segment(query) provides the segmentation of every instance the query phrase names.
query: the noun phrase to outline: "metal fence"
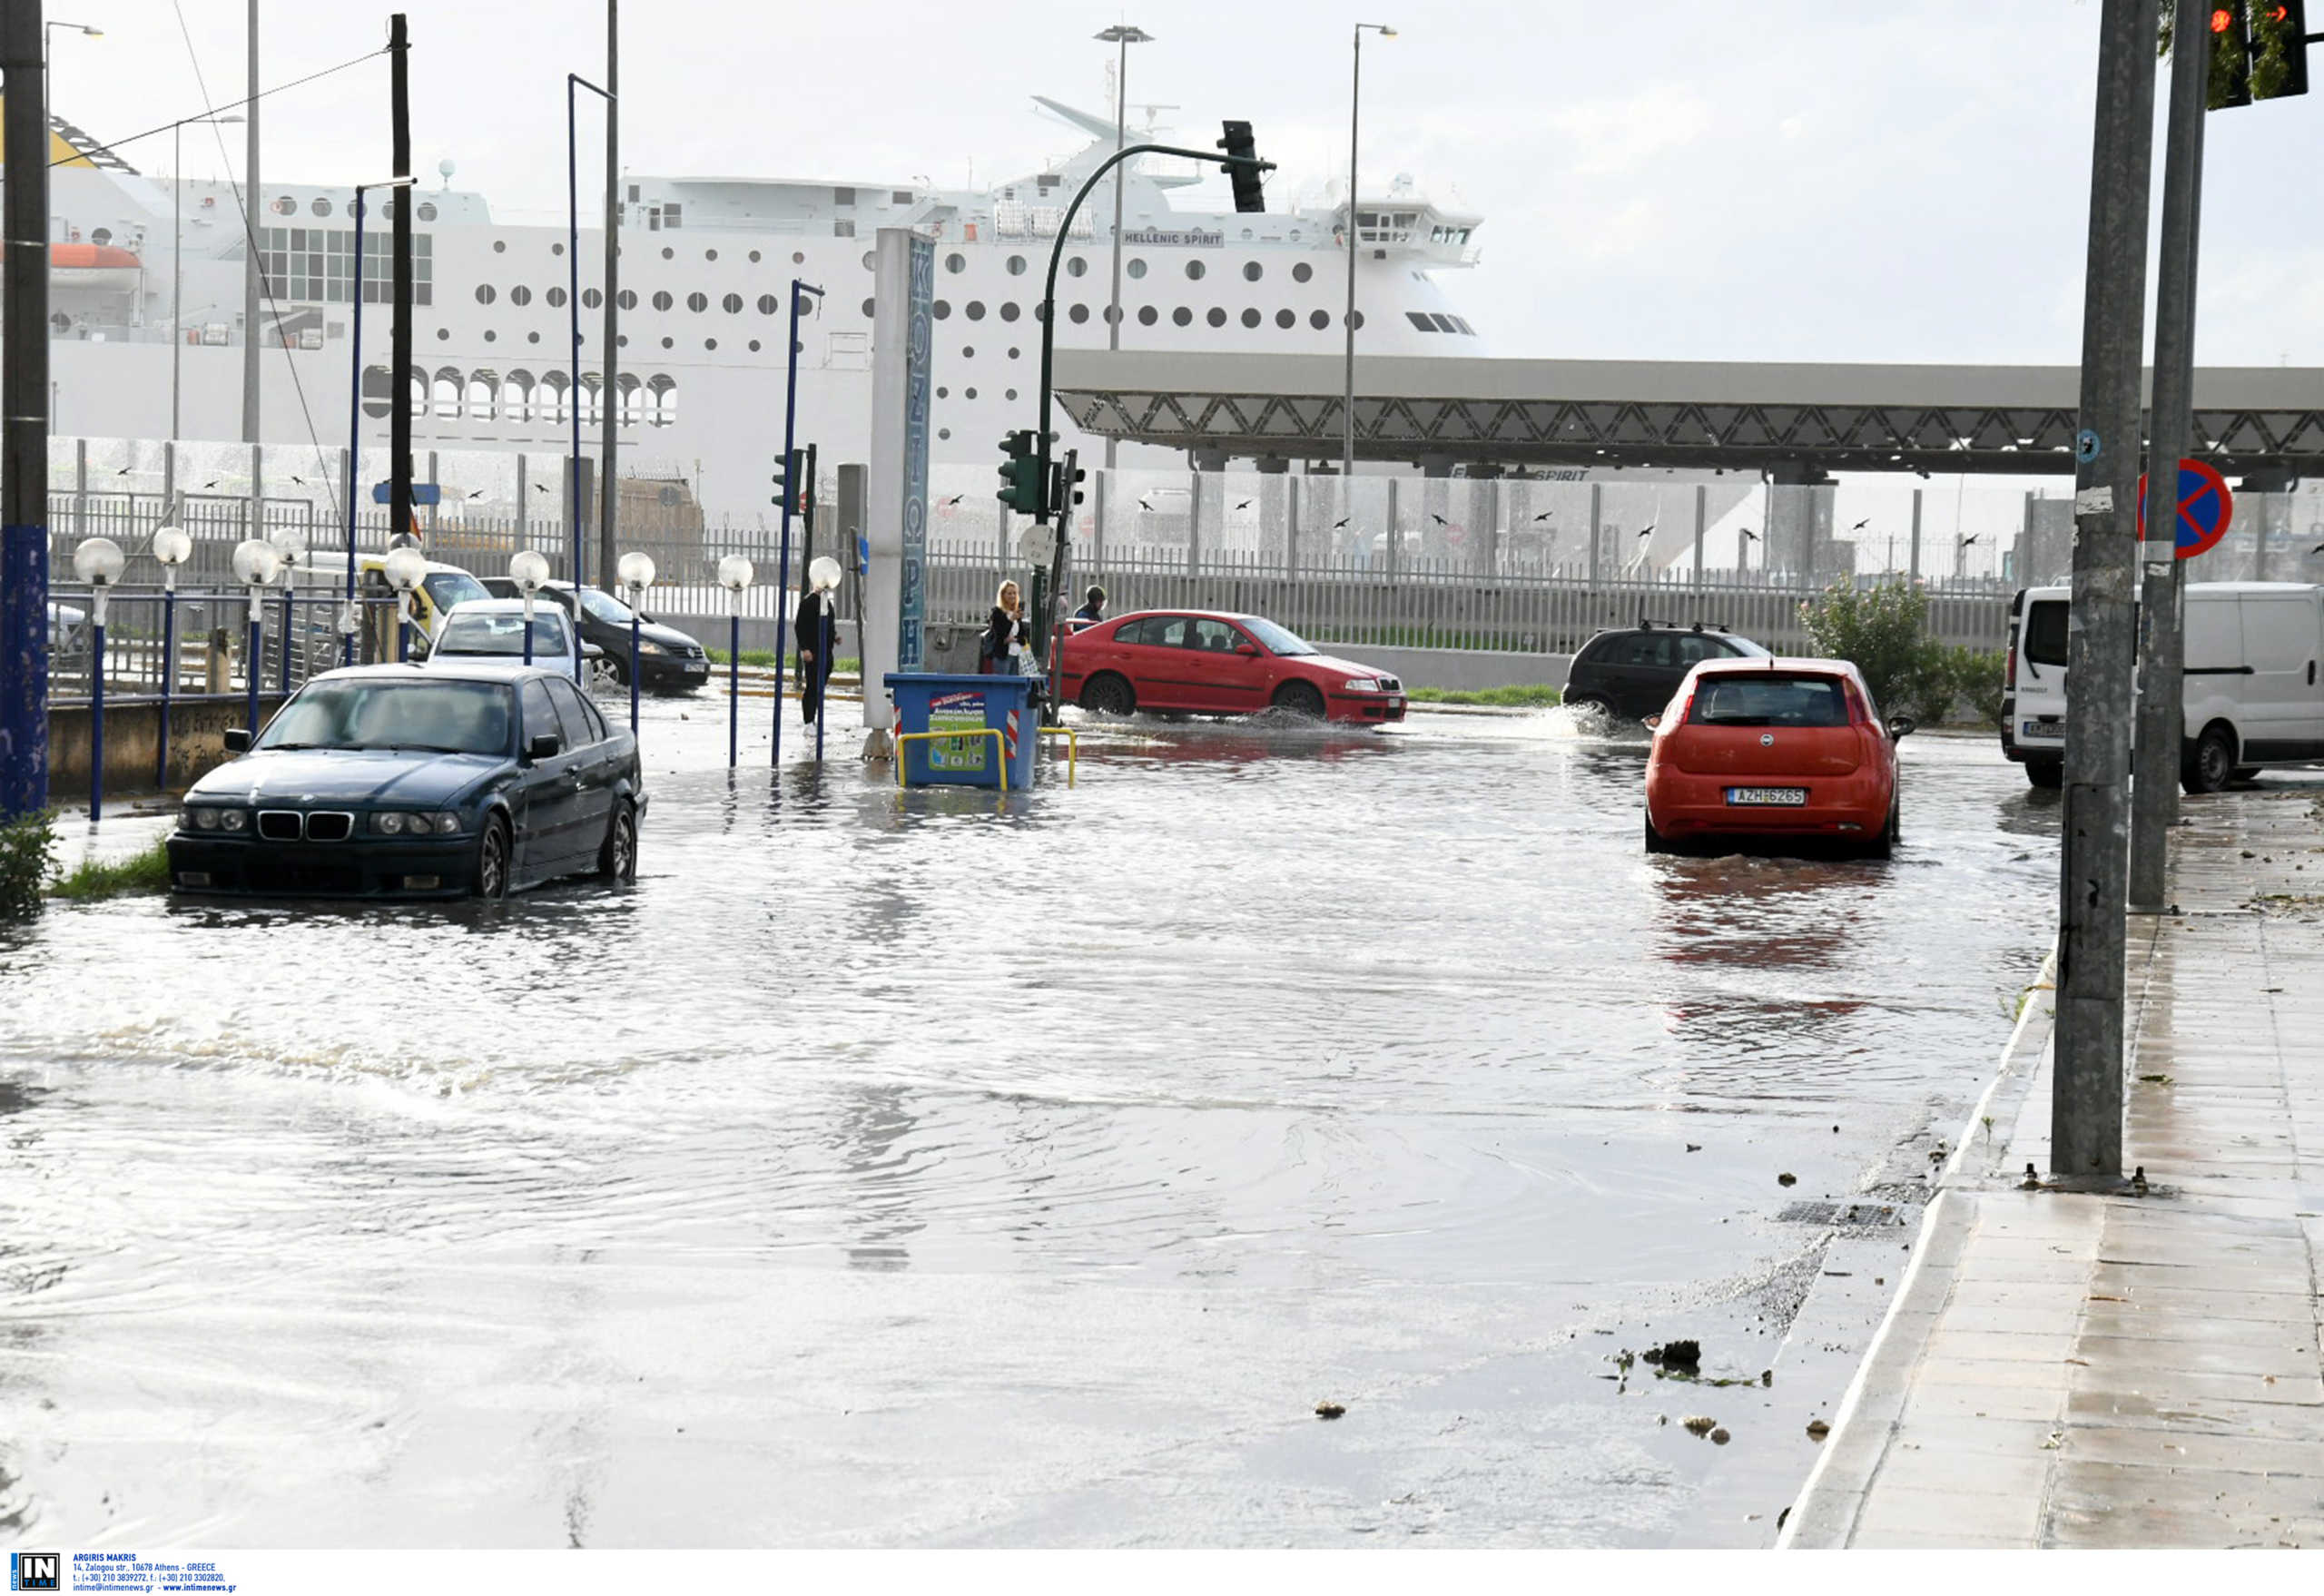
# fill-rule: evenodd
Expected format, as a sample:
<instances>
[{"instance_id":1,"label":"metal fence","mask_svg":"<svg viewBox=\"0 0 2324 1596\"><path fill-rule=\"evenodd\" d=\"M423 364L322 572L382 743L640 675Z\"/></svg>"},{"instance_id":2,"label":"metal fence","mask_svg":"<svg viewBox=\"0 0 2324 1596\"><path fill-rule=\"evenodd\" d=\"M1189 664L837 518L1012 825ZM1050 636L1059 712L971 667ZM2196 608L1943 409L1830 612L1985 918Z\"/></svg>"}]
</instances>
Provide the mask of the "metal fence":
<instances>
[{"instance_id":1,"label":"metal fence","mask_svg":"<svg viewBox=\"0 0 2324 1596\"><path fill-rule=\"evenodd\" d=\"M1560 569L1480 577L1456 562L1418 561L1393 574L1345 561L1292 571L1256 556L1219 550L1191 563L1182 555L1140 550L1078 567L1070 574L1069 597L1092 582L1107 589L1110 614L1149 608L1197 608L1263 614L1315 643L1569 654L1599 629L1638 623L1719 626L1782 652L1808 645L1799 606L1824 586L1785 573L1738 572L1600 574L1594 584L1584 571ZM1930 633L1942 641L1986 650L2004 645L2011 586L1988 578L1926 580ZM956 623L983 620L1001 573L990 548L949 545L931 549L931 620Z\"/></svg>"},{"instance_id":2,"label":"metal fence","mask_svg":"<svg viewBox=\"0 0 2324 1596\"><path fill-rule=\"evenodd\" d=\"M103 658L106 698L117 704L162 697L242 696L255 685L261 693L289 692L320 672L339 667L343 659L342 596L270 591L261 603L258 651L251 649L246 590L167 592L119 588L109 597ZM94 630L94 596L87 587L65 586L52 589L49 666L51 703L66 705L88 703L94 695L98 658ZM358 664L396 658L394 600L359 598L355 654Z\"/></svg>"}]
</instances>

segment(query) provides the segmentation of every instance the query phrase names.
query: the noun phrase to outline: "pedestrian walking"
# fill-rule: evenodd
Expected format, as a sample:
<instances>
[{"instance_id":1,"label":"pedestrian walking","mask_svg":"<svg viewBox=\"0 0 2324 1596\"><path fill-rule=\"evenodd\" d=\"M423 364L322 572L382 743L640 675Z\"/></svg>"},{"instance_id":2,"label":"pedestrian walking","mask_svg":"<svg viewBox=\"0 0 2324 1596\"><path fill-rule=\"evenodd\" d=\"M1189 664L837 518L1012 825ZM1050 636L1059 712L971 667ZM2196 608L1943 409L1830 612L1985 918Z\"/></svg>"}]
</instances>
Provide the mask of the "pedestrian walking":
<instances>
[{"instance_id":1,"label":"pedestrian walking","mask_svg":"<svg viewBox=\"0 0 2324 1596\"><path fill-rule=\"evenodd\" d=\"M1095 625L1104 620L1108 596L1101 586L1092 585L1087 589L1084 605L1074 614L1072 619L1080 626Z\"/></svg>"},{"instance_id":2,"label":"pedestrian walking","mask_svg":"<svg viewBox=\"0 0 2324 1596\"><path fill-rule=\"evenodd\" d=\"M810 724L819 721L833 662L831 657L835 633L834 591L842 576L838 564L827 557L818 557L807 570L807 586L796 607L794 632L798 654L803 722Z\"/></svg>"}]
</instances>

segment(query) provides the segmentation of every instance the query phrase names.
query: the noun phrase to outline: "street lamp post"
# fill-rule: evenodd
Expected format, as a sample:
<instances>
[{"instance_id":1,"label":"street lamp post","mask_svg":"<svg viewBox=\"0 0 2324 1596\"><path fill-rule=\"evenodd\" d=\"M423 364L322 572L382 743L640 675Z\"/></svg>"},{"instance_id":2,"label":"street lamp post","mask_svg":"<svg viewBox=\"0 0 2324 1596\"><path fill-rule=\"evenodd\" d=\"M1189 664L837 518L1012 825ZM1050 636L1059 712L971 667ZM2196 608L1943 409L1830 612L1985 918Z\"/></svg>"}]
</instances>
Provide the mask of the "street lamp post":
<instances>
[{"instance_id":1,"label":"street lamp post","mask_svg":"<svg viewBox=\"0 0 2324 1596\"><path fill-rule=\"evenodd\" d=\"M181 426L181 374L183 331L182 305L182 130L185 124L240 123L244 119L238 114L183 119L172 124L173 150L172 346L171 406L171 441L178 440Z\"/></svg>"},{"instance_id":2,"label":"street lamp post","mask_svg":"<svg viewBox=\"0 0 2324 1596\"><path fill-rule=\"evenodd\" d=\"M1114 211L1111 257L1111 287L1108 310L1108 349L1115 351L1120 348L1122 257L1124 203L1122 169L1118 168L1114 176ZM1116 25L1093 36L1098 41L1118 44L1117 100L1117 154L1126 145L1126 87L1127 51L1129 44L1153 42L1153 36L1134 25ZM1109 470L1115 466L1118 440L1110 437L1107 440L1106 465Z\"/></svg>"},{"instance_id":3,"label":"street lamp post","mask_svg":"<svg viewBox=\"0 0 2324 1596\"><path fill-rule=\"evenodd\" d=\"M93 622L90 819L93 823L101 819L104 770L103 744L106 663L105 655L108 599L124 567L125 558L119 546L106 537L84 538L74 553L73 561L77 577L92 588Z\"/></svg>"},{"instance_id":4,"label":"street lamp post","mask_svg":"<svg viewBox=\"0 0 2324 1596\"><path fill-rule=\"evenodd\" d=\"M568 143L568 307L570 324L572 380L567 391L571 430L571 458L568 468L567 495L571 507L571 573L576 606L576 625L573 631L575 678L584 682L581 633L577 622L584 576L583 545L583 513L580 487L581 306L578 276L578 234L576 88L586 88L600 96L610 108L615 102L612 93L574 74L567 74ZM609 380L600 397L601 405L613 402ZM608 496L613 489L610 483L600 482L599 492Z\"/></svg>"},{"instance_id":5,"label":"street lamp post","mask_svg":"<svg viewBox=\"0 0 2324 1596\"><path fill-rule=\"evenodd\" d=\"M775 670L772 764L779 766L783 710L784 631L787 622L786 608L789 604L790 530L793 510L801 495L800 463L795 448L795 421L800 316L804 297L812 294L819 302L825 291L794 278L790 283L785 420L782 503L780 507L780 547L776 600Z\"/></svg>"},{"instance_id":6,"label":"street lamp post","mask_svg":"<svg viewBox=\"0 0 2324 1596\"><path fill-rule=\"evenodd\" d=\"M1347 198L1347 261L1344 360L1343 491L1344 507L1352 513L1355 420L1354 412L1356 293L1356 266L1360 232L1358 222L1358 133L1360 121L1361 40L1364 31L1376 31L1384 39L1397 36L1395 28L1384 25L1357 24L1353 30L1354 63L1351 99L1350 166Z\"/></svg>"},{"instance_id":7,"label":"street lamp post","mask_svg":"<svg viewBox=\"0 0 2324 1596\"><path fill-rule=\"evenodd\" d=\"M360 451L362 320L367 281L364 245L364 194L374 190L409 188L417 180L408 175L356 186L353 192L354 251L351 269L350 384L350 443L347 488L348 506L344 608L340 619L343 665L353 665L358 623L356 612L356 552ZM403 382L390 379L390 403L408 402Z\"/></svg>"},{"instance_id":8,"label":"street lamp post","mask_svg":"<svg viewBox=\"0 0 2324 1596\"><path fill-rule=\"evenodd\" d=\"M191 557L193 545L189 535L172 524L156 528L152 539L152 553L162 567L163 593L161 686L158 719L156 787L168 787L171 705L178 684L179 662L174 625L175 584L178 568Z\"/></svg>"},{"instance_id":9,"label":"street lamp post","mask_svg":"<svg viewBox=\"0 0 2324 1596\"><path fill-rule=\"evenodd\" d=\"M43 25L43 52L42 64L44 103L53 115L54 101L51 88L50 71L50 57L52 51L49 34L60 27L93 38L103 38L103 30L94 26L59 20L45 20Z\"/></svg>"}]
</instances>

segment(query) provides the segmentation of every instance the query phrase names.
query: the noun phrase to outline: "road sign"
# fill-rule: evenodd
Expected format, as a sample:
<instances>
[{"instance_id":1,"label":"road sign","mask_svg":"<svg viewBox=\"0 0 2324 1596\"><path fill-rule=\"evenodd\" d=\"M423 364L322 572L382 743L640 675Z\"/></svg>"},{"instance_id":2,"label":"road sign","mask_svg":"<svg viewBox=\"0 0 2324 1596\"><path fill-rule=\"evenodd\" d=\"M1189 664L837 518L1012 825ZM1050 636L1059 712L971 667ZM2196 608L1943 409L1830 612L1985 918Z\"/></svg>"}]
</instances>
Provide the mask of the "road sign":
<instances>
[{"instance_id":1,"label":"road sign","mask_svg":"<svg viewBox=\"0 0 2324 1596\"><path fill-rule=\"evenodd\" d=\"M2182 458L2180 463L2175 557L2182 561L2209 551L2221 540L2231 523L2233 503L2232 493L2221 472L2205 462ZM2138 522L2141 539L2145 537L2147 478L2142 475L2140 480Z\"/></svg>"},{"instance_id":2,"label":"road sign","mask_svg":"<svg viewBox=\"0 0 2324 1596\"><path fill-rule=\"evenodd\" d=\"M1058 538L1056 530L1047 524L1036 523L1027 528L1019 540L1019 553L1021 559L1032 566L1046 566L1054 558Z\"/></svg>"},{"instance_id":3,"label":"road sign","mask_svg":"<svg viewBox=\"0 0 2324 1596\"><path fill-rule=\"evenodd\" d=\"M410 500L416 506L433 506L440 503L440 486L437 484L415 483L410 486ZM391 483L382 482L375 485L372 494L375 504L388 505L391 499Z\"/></svg>"}]
</instances>

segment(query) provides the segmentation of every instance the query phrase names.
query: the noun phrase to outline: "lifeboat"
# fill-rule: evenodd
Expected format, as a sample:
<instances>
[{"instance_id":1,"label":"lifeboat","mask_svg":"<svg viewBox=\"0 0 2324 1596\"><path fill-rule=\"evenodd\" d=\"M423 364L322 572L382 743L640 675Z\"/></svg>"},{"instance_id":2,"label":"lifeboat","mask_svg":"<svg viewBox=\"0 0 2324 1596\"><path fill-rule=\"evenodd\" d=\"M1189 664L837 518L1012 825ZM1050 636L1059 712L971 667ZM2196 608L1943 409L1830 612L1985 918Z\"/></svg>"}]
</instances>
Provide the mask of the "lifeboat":
<instances>
[{"instance_id":1,"label":"lifeboat","mask_svg":"<svg viewBox=\"0 0 2324 1596\"><path fill-rule=\"evenodd\" d=\"M59 287L133 291L138 285L141 264L137 252L115 246L86 243L51 243L49 249L52 274Z\"/></svg>"}]
</instances>

